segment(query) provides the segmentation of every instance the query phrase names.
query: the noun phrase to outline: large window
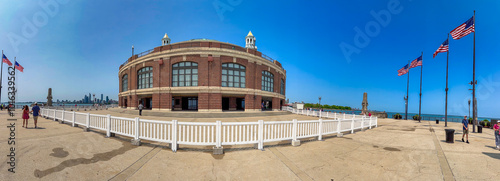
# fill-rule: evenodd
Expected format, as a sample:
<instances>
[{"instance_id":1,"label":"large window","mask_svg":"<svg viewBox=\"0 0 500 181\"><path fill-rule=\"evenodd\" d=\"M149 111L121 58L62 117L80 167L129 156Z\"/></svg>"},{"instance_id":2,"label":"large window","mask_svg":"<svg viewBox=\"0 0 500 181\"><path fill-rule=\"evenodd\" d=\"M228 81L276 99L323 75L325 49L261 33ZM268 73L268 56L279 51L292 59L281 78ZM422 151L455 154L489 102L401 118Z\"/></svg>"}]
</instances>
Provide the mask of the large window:
<instances>
[{"instance_id":1,"label":"large window","mask_svg":"<svg viewBox=\"0 0 500 181\"><path fill-rule=\"evenodd\" d=\"M281 84L280 91L281 89L280 93L283 95L285 95L285 84L283 79L281 79Z\"/></svg>"},{"instance_id":2,"label":"large window","mask_svg":"<svg viewBox=\"0 0 500 181\"><path fill-rule=\"evenodd\" d=\"M222 65L222 76L221 83L222 87L230 87L245 88L245 84L246 80L245 81L246 73L246 67L238 64L230 63L225 63L223 64Z\"/></svg>"},{"instance_id":3,"label":"large window","mask_svg":"<svg viewBox=\"0 0 500 181\"><path fill-rule=\"evenodd\" d=\"M172 87L196 86L198 86L198 64L193 62L179 62L181 63L177 63L172 66Z\"/></svg>"},{"instance_id":4,"label":"large window","mask_svg":"<svg viewBox=\"0 0 500 181\"><path fill-rule=\"evenodd\" d=\"M128 76L127 74L123 76L122 79L122 92L124 92L128 90Z\"/></svg>"},{"instance_id":5,"label":"large window","mask_svg":"<svg viewBox=\"0 0 500 181\"><path fill-rule=\"evenodd\" d=\"M262 71L262 90L272 92L274 91L274 75L271 73L267 71Z\"/></svg>"},{"instance_id":6,"label":"large window","mask_svg":"<svg viewBox=\"0 0 500 181\"><path fill-rule=\"evenodd\" d=\"M144 67L139 70L137 74L137 89L153 88L153 74L152 67Z\"/></svg>"}]
</instances>

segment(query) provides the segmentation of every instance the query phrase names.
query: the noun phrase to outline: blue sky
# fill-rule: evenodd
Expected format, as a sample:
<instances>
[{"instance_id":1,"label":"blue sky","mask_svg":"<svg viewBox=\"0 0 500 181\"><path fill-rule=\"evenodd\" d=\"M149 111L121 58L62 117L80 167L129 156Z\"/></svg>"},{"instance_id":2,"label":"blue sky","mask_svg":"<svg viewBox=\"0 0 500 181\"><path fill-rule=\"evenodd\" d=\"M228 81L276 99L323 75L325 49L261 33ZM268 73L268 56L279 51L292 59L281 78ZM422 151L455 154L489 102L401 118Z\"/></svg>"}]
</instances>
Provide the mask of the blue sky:
<instances>
[{"instance_id":1,"label":"blue sky","mask_svg":"<svg viewBox=\"0 0 500 181\"><path fill-rule=\"evenodd\" d=\"M25 73L18 73L17 79L18 93L17 101L45 101L48 87L52 87L54 99L80 99L86 94L91 93L108 95L113 99L117 99L118 89L118 68L131 54L131 46L135 45L135 54L161 45L163 34L168 33L173 43L196 38L207 38L244 46L244 38L250 29L256 37L258 50L282 63L287 72L287 97L292 101L316 102L321 95L323 104L343 105L360 108L363 92L368 92L369 109L404 112L404 97L406 93L406 76L397 77L397 71L410 60L417 58L423 52L423 80L422 113L444 114L446 53L441 53L433 60L432 54L446 38L447 33L470 18L476 9L476 76L478 80L477 92L479 117L499 117L500 70L497 65L500 49L498 32L500 1L470 1L392 0L370 1L355 0L351 1L272 1L226 0L190 1L78 1L70 0L52 1L58 6L43 7L45 1L3 1L0 10L0 47L12 61L17 57L18 62L25 67ZM473 34L458 40L450 40L449 89L449 113L455 115L468 115L467 101L472 96L467 83L472 80L472 62ZM410 70L410 89L409 112L418 112L418 101L420 68ZM356 44L357 28L365 33L368 25L368 41ZM340 47L344 43L356 47L356 52L347 57ZM7 73L4 65L2 101L6 101ZM378 14L390 12L390 20L383 16L383 22L379 22L372 14Z\"/></svg>"}]
</instances>

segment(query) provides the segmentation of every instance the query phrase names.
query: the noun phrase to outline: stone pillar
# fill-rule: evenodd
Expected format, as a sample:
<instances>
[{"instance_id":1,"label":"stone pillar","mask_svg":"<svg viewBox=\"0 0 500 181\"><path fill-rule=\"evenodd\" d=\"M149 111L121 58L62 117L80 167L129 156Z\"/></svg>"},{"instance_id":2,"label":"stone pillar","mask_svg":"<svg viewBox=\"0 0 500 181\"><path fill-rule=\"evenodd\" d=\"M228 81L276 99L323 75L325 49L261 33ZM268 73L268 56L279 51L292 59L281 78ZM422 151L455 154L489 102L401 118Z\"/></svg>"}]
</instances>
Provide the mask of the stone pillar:
<instances>
[{"instance_id":1,"label":"stone pillar","mask_svg":"<svg viewBox=\"0 0 500 181\"><path fill-rule=\"evenodd\" d=\"M160 100L160 95L159 93L156 93L152 94L152 109L155 110L160 110L160 102L163 100Z\"/></svg>"},{"instance_id":2,"label":"stone pillar","mask_svg":"<svg viewBox=\"0 0 500 181\"><path fill-rule=\"evenodd\" d=\"M47 102L47 106L52 106L52 90L50 87L48 90Z\"/></svg>"},{"instance_id":3,"label":"stone pillar","mask_svg":"<svg viewBox=\"0 0 500 181\"><path fill-rule=\"evenodd\" d=\"M367 98L367 94L366 91L363 95L362 109L362 113L367 113L367 109L368 103Z\"/></svg>"},{"instance_id":4,"label":"stone pillar","mask_svg":"<svg viewBox=\"0 0 500 181\"><path fill-rule=\"evenodd\" d=\"M252 94L248 94L246 95L245 96L245 112L257 111L254 106L255 98L254 100L254 95Z\"/></svg>"},{"instance_id":5,"label":"stone pillar","mask_svg":"<svg viewBox=\"0 0 500 181\"><path fill-rule=\"evenodd\" d=\"M138 96L136 95L132 95L130 101L129 108L131 109L135 109L137 108L139 103L138 104L139 99L138 101Z\"/></svg>"}]
</instances>

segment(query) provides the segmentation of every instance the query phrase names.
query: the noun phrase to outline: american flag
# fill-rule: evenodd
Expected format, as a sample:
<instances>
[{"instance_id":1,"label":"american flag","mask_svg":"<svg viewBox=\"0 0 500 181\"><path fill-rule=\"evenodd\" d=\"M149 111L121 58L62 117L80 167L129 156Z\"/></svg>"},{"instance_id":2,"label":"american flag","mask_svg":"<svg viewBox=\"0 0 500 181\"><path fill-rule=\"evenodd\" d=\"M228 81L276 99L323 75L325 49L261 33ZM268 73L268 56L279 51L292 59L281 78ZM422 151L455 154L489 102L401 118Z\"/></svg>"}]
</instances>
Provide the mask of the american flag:
<instances>
[{"instance_id":1,"label":"american flag","mask_svg":"<svg viewBox=\"0 0 500 181\"><path fill-rule=\"evenodd\" d=\"M449 46L448 39L444 41L436 51L433 55L433 58L435 58L435 56L439 53L444 52L448 52L449 48Z\"/></svg>"},{"instance_id":2,"label":"american flag","mask_svg":"<svg viewBox=\"0 0 500 181\"><path fill-rule=\"evenodd\" d=\"M23 72L23 68L24 69L16 60L15 62L15 69L17 69L21 72Z\"/></svg>"},{"instance_id":3,"label":"american flag","mask_svg":"<svg viewBox=\"0 0 500 181\"><path fill-rule=\"evenodd\" d=\"M398 76L401 76L407 73L408 73L409 69L408 63L407 65L406 65L402 68L398 70Z\"/></svg>"},{"instance_id":4,"label":"american flag","mask_svg":"<svg viewBox=\"0 0 500 181\"><path fill-rule=\"evenodd\" d=\"M7 65L12 66L12 64L8 58L3 54L2 56L2 60L3 62L9 64Z\"/></svg>"},{"instance_id":5,"label":"american flag","mask_svg":"<svg viewBox=\"0 0 500 181\"><path fill-rule=\"evenodd\" d=\"M453 39L457 40L471 33L471 32L475 32L475 28L474 25L475 23L474 16L468 20L464 23L459 26L450 32L451 36L452 34Z\"/></svg>"},{"instance_id":6,"label":"american flag","mask_svg":"<svg viewBox=\"0 0 500 181\"><path fill-rule=\"evenodd\" d=\"M422 56L419 57L411 62L410 68L414 68L418 66L422 66Z\"/></svg>"}]
</instances>

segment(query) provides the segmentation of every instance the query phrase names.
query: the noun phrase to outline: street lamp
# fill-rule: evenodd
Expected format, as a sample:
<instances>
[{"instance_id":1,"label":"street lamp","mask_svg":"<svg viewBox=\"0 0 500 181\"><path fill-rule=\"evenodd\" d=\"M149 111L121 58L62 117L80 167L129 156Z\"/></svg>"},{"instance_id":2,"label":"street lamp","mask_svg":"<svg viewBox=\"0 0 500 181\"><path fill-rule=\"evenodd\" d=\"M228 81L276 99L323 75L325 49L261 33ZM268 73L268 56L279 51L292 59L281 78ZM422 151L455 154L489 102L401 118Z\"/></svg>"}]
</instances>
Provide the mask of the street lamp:
<instances>
[{"instance_id":1,"label":"street lamp","mask_svg":"<svg viewBox=\"0 0 500 181\"><path fill-rule=\"evenodd\" d=\"M319 106L321 109L321 96L319 96Z\"/></svg>"},{"instance_id":2,"label":"street lamp","mask_svg":"<svg viewBox=\"0 0 500 181\"><path fill-rule=\"evenodd\" d=\"M469 98L468 102L469 108L469 119L470 117L470 108L471 100Z\"/></svg>"}]
</instances>

